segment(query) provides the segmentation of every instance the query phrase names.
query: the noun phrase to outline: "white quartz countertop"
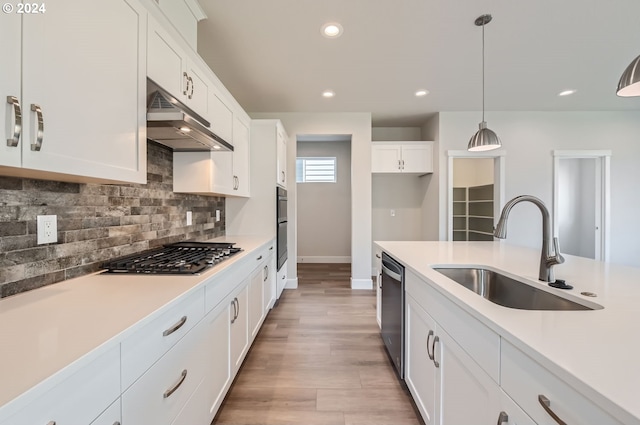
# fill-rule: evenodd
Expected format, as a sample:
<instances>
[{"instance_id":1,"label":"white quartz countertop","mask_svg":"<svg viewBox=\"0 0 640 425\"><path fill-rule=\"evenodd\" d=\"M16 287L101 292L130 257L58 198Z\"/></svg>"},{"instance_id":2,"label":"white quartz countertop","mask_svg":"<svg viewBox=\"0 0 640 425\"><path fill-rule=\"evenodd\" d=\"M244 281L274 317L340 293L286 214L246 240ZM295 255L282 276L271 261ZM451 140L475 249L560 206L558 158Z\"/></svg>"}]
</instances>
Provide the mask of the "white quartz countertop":
<instances>
[{"instance_id":1,"label":"white quartz countertop","mask_svg":"<svg viewBox=\"0 0 640 425\"><path fill-rule=\"evenodd\" d=\"M510 245L505 242L437 242L386 241L376 243L378 247L433 284L437 290L580 392L586 397L626 424L640 424L640 269L628 267L565 255L566 263L554 267L556 278L565 280L575 288L569 291L551 288L537 279L541 251ZM481 265L525 278L530 284L584 304L597 303L605 308L591 311L535 311L511 309L494 304L437 272L431 267L450 264ZM580 295L583 290L597 294L595 298Z\"/></svg>"},{"instance_id":2,"label":"white quartz countertop","mask_svg":"<svg viewBox=\"0 0 640 425\"><path fill-rule=\"evenodd\" d=\"M8 406L20 395L35 390L39 393L54 385L66 375L112 347L140 326L154 318L163 307L174 303L183 296L197 290L204 283L235 264L241 262L254 251L272 241L274 237L260 236L226 236L211 240L234 242L242 251L199 275L154 275L97 273L65 281L0 300L0 420L9 407L13 410L18 406Z\"/></svg>"}]
</instances>

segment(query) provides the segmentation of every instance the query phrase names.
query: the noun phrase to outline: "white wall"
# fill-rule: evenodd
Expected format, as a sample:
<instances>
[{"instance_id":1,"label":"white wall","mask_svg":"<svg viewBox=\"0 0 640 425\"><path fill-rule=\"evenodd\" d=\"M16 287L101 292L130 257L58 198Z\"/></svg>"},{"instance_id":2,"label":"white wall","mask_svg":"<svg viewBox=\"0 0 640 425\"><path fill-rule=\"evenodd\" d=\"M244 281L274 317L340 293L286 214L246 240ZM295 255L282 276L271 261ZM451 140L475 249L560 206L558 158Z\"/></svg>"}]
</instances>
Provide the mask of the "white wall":
<instances>
[{"instance_id":1,"label":"white wall","mask_svg":"<svg viewBox=\"0 0 640 425\"><path fill-rule=\"evenodd\" d=\"M351 202L352 210L351 227L352 287L364 289L372 288L372 270L370 256L372 247L371 224L371 113L256 113L250 114L252 118L280 118L291 140L297 140L299 135L336 134L351 135L351 149L352 165L351 172L352 198ZM288 236L289 258L297 258L297 227L295 206L297 202L297 193L294 173L288 173L288 190L290 226ZM289 170L295 170L296 143L288 143L287 148L287 166ZM287 272L290 279L297 276L297 262L289 262Z\"/></svg>"},{"instance_id":2,"label":"white wall","mask_svg":"<svg viewBox=\"0 0 640 425\"><path fill-rule=\"evenodd\" d=\"M422 220L423 216L422 203L424 196L423 178L414 175L392 174L372 174L372 212L373 228L372 232L374 241L397 240L422 240Z\"/></svg>"},{"instance_id":3,"label":"white wall","mask_svg":"<svg viewBox=\"0 0 640 425\"><path fill-rule=\"evenodd\" d=\"M453 163L454 163L453 182L454 187L468 187L492 184L494 183L494 159L490 158L454 158Z\"/></svg>"},{"instance_id":4,"label":"white wall","mask_svg":"<svg viewBox=\"0 0 640 425\"><path fill-rule=\"evenodd\" d=\"M372 141L417 141L421 140L421 127L372 127Z\"/></svg>"},{"instance_id":5,"label":"white wall","mask_svg":"<svg viewBox=\"0 0 640 425\"><path fill-rule=\"evenodd\" d=\"M439 205L439 187L441 179L446 180L446 176L441 176L442 172L446 172L446 168L442 168L438 159L438 152L440 151L439 134L439 114L436 114L427 120L421 129L421 140L430 141L434 141L434 173L423 177L422 182L424 196L422 200L422 209L423 213L422 220L422 240L440 240L439 233L439 225L441 218L441 213Z\"/></svg>"},{"instance_id":6,"label":"white wall","mask_svg":"<svg viewBox=\"0 0 640 425\"><path fill-rule=\"evenodd\" d=\"M351 149L350 142L336 141L297 142L297 157L336 157L336 183L297 183L297 254L298 262L351 262Z\"/></svg>"},{"instance_id":7,"label":"white wall","mask_svg":"<svg viewBox=\"0 0 640 425\"><path fill-rule=\"evenodd\" d=\"M524 194L535 195L546 203L550 210L552 205L553 175L553 149L578 150L612 150L611 165L611 262L640 266L640 230L633 226L640 214L640 200L636 195L640 172L640 115L638 111L617 112L613 111L597 112L555 112L519 111L515 112L488 112L486 118L490 128L500 136L506 153L506 200ZM476 112L441 112L439 116L439 162L442 171L447 169L446 151L466 149L469 138L476 132L480 114ZM539 210L533 205L519 204L510 214L507 243L539 248L541 244L541 220ZM446 195L446 179L441 179L439 184L440 208L440 217L445 217ZM444 241L446 233L446 220L440 220L440 236Z\"/></svg>"}]
</instances>

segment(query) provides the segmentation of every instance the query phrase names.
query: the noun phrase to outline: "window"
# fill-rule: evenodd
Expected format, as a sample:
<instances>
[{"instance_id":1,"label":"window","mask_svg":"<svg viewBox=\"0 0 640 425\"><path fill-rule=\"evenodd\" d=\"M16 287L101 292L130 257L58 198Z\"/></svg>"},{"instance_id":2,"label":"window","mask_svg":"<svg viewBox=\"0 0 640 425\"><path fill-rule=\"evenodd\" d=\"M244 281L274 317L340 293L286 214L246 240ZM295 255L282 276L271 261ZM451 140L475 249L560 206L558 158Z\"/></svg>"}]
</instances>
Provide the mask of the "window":
<instances>
[{"instance_id":1,"label":"window","mask_svg":"<svg viewBox=\"0 0 640 425\"><path fill-rule=\"evenodd\" d=\"M335 183L336 181L336 157L300 157L296 159L296 183L324 182Z\"/></svg>"}]
</instances>

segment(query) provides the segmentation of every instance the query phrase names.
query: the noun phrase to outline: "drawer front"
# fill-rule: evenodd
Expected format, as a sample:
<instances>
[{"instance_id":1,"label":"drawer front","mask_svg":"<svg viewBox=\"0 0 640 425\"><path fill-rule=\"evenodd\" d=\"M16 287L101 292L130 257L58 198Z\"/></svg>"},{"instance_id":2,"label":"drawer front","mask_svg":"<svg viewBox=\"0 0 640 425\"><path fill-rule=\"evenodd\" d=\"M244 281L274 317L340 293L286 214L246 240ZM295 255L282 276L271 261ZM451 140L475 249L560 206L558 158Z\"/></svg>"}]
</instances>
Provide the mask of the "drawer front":
<instances>
[{"instance_id":1,"label":"drawer front","mask_svg":"<svg viewBox=\"0 0 640 425\"><path fill-rule=\"evenodd\" d=\"M205 374L206 349L205 322L201 322L173 347L122 395L122 416L123 424L140 424L169 425L178 415L202 380ZM203 404L203 410L208 407Z\"/></svg>"},{"instance_id":2,"label":"drawer front","mask_svg":"<svg viewBox=\"0 0 640 425\"><path fill-rule=\"evenodd\" d=\"M96 418L119 397L120 389L119 371L120 367L120 347L116 346L76 372L68 378L44 394L6 421L1 425L22 425L47 424L53 422L57 425L68 425L89 424Z\"/></svg>"},{"instance_id":3,"label":"drawer front","mask_svg":"<svg viewBox=\"0 0 640 425\"><path fill-rule=\"evenodd\" d=\"M434 318L447 332L478 364L497 384L500 378L500 336L441 294L429 284L407 269L405 281L406 292L412 295L422 308Z\"/></svg>"},{"instance_id":4,"label":"drawer front","mask_svg":"<svg viewBox=\"0 0 640 425\"><path fill-rule=\"evenodd\" d=\"M121 425L121 400L119 397L111 406L89 425Z\"/></svg>"},{"instance_id":5,"label":"drawer front","mask_svg":"<svg viewBox=\"0 0 640 425\"><path fill-rule=\"evenodd\" d=\"M226 270L212 278L205 284L205 312L208 313L225 300L230 293L235 290L239 283L243 281L242 273L243 267L237 267L241 270L236 270L236 266L231 269L233 270Z\"/></svg>"},{"instance_id":6,"label":"drawer front","mask_svg":"<svg viewBox=\"0 0 640 425\"><path fill-rule=\"evenodd\" d=\"M185 298L122 342L122 388L126 389L165 353L181 339L204 315L204 289L201 288Z\"/></svg>"},{"instance_id":7,"label":"drawer front","mask_svg":"<svg viewBox=\"0 0 640 425\"><path fill-rule=\"evenodd\" d=\"M502 373L501 378L501 386L508 395L537 423L541 425L557 425L557 423L543 407L539 400L540 395L549 400L549 407L560 419L569 424L593 424L622 425L622 424L551 373L511 344L503 340L501 358Z\"/></svg>"}]
</instances>

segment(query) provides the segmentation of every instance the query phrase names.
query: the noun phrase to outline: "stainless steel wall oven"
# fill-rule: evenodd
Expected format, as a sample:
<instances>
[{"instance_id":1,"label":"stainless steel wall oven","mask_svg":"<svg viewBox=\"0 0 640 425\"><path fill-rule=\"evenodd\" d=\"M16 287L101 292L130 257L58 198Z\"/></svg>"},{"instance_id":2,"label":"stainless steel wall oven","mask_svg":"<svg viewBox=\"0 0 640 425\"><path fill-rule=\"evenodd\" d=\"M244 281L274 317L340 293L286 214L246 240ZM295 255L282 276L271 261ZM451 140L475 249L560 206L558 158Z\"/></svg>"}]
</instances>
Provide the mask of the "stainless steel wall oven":
<instances>
[{"instance_id":1,"label":"stainless steel wall oven","mask_svg":"<svg viewBox=\"0 0 640 425\"><path fill-rule=\"evenodd\" d=\"M277 270L280 270L282 266L287 260L287 221L288 223L287 214L287 190L277 186L276 193L277 203L276 201L277 217Z\"/></svg>"}]
</instances>

